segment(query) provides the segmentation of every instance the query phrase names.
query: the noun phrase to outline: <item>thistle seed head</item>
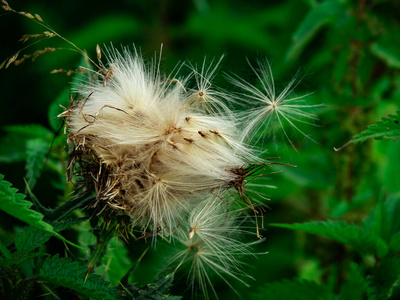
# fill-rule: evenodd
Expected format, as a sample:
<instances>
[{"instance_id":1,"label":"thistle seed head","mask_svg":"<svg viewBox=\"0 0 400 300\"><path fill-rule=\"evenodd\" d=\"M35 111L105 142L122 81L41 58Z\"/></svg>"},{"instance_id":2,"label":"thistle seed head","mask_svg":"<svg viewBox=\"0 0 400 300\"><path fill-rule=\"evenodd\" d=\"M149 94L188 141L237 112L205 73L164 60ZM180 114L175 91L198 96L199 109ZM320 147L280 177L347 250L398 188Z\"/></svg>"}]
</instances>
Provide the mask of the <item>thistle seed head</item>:
<instances>
[{"instance_id":1,"label":"thistle seed head","mask_svg":"<svg viewBox=\"0 0 400 300\"><path fill-rule=\"evenodd\" d=\"M79 87L80 100L72 103L65 115L71 144L70 164L71 170L76 166L75 162L79 160L81 173L90 180L95 188L97 197L94 206L100 203L130 215L134 225L138 225L145 229L150 226L153 230L159 228L172 230L180 224L182 216L205 197L211 190L223 187L228 179L233 179L236 175L229 171L245 164L248 157L254 157L253 150L238 141L239 131L235 122L229 115L215 115L212 111L206 112L196 103L187 102L187 79L171 80L175 78L161 76L158 63L145 64L137 52L132 55L126 48L122 54L111 48L108 52L108 64L104 67L107 71L91 77Z\"/></svg>"},{"instance_id":2,"label":"thistle seed head","mask_svg":"<svg viewBox=\"0 0 400 300\"><path fill-rule=\"evenodd\" d=\"M254 138L254 132L261 128L265 131L269 130L271 116L275 116L279 122L283 118L293 125L296 116L313 117L300 111L303 107L292 103L295 99L286 99L286 95L293 89L293 82L276 98L270 68L260 67L263 91L240 79L233 79L235 83L247 92L249 103L257 108L243 112L235 112L229 109L226 100L237 102L246 95L232 96L219 90L211 83L219 63L207 66L205 61L199 70L191 64L192 74L184 79L174 75L162 76L158 60L146 64L138 52L125 49L121 53L110 47L102 56L97 48L98 60L105 56L108 61L96 72L86 69L88 76L75 91L79 96L71 100L70 107L60 115L66 119L70 149L68 169L70 180L75 173L84 182L86 191L94 191L96 196L91 205L100 215L105 211L130 219L131 225L146 231L141 238L160 235L169 236L172 244L184 246L171 260L168 265L189 266L189 280L193 287L198 286L207 299L210 290L216 295L210 276L212 272L233 289L228 279L235 279L245 284L244 278L248 278L238 257L245 255L253 255L250 250L251 243L242 242L241 238L249 233L248 227L244 226L243 207L233 209L233 203L243 204L254 211L257 237L262 240L258 226L258 217L262 217L266 198L248 187L257 186L252 180L270 174L264 170L275 162L259 158L260 152L244 140ZM190 77L195 79L195 86L190 86Z\"/></svg>"}]
</instances>

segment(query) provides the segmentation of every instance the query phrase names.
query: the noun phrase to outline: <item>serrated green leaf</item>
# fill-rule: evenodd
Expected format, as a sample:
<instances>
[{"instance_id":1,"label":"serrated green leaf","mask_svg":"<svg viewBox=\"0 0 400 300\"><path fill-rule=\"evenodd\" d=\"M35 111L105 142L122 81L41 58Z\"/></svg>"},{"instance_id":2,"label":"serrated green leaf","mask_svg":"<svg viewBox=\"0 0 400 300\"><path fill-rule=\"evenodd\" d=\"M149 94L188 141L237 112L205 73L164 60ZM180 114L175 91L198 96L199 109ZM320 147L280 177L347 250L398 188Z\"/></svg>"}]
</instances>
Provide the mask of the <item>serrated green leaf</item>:
<instances>
[{"instance_id":1,"label":"serrated green leaf","mask_svg":"<svg viewBox=\"0 0 400 300\"><path fill-rule=\"evenodd\" d=\"M343 146L338 149L334 149L337 151L352 143L360 143L365 141L371 138L378 139L384 139L391 140L395 141L400 139L400 111L397 111L397 115L391 115L387 118L383 117L381 121L377 121L376 123L371 125L365 130L359 134L353 137L354 138Z\"/></svg>"},{"instance_id":2,"label":"serrated green leaf","mask_svg":"<svg viewBox=\"0 0 400 300\"><path fill-rule=\"evenodd\" d=\"M24 254L29 252L32 251L48 241L52 235L48 232L43 231L38 229L34 227L26 227L21 233L17 234L15 241L15 245L17 249L20 254Z\"/></svg>"},{"instance_id":3,"label":"serrated green leaf","mask_svg":"<svg viewBox=\"0 0 400 300\"><path fill-rule=\"evenodd\" d=\"M302 280L283 280L283 281L267 283L262 286L263 287L258 288L256 292L250 295L250 299L255 300L259 299L278 300L296 299L297 300L307 300L311 299L316 300L325 300L334 299L334 295L332 291L330 291L328 287L320 285L315 282Z\"/></svg>"},{"instance_id":4,"label":"serrated green leaf","mask_svg":"<svg viewBox=\"0 0 400 300\"><path fill-rule=\"evenodd\" d=\"M376 254L381 257L382 257L388 253L388 245L384 240L370 232L355 225L340 221L328 221L324 222L313 222L298 224L269 224L273 226L285 228L303 231L309 233L320 235L325 237L350 246L356 251L362 254Z\"/></svg>"},{"instance_id":5,"label":"serrated green leaf","mask_svg":"<svg viewBox=\"0 0 400 300\"><path fill-rule=\"evenodd\" d=\"M394 288L400 281L400 257L387 257L380 261L379 265L372 269L371 273L367 277L368 289L368 293L369 299L377 299L375 300L385 299L389 298Z\"/></svg>"},{"instance_id":6,"label":"serrated green leaf","mask_svg":"<svg viewBox=\"0 0 400 300\"><path fill-rule=\"evenodd\" d=\"M364 295L366 290L366 284L367 284L359 267L355 262L351 262L350 267L350 271L347 278L341 286L339 300L360 300L365 299Z\"/></svg>"},{"instance_id":7,"label":"serrated green leaf","mask_svg":"<svg viewBox=\"0 0 400 300\"><path fill-rule=\"evenodd\" d=\"M80 294L88 296L92 299L119 299L118 293L116 289L111 288L109 283L105 281L99 276L91 273L87 274L87 266L80 263L71 261L69 258L59 258L57 254L53 257L46 259L41 267L38 275L43 279L50 283L68 288L76 291Z\"/></svg>"},{"instance_id":8,"label":"serrated green leaf","mask_svg":"<svg viewBox=\"0 0 400 300\"><path fill-rule=\"evenodd\" d=\"M26 142L26 167L25 165L26 173L26 181L31 191L36 184L37 180L40 176L45 162L47 153L49 150L49 143L41 139L31 139Z\"/></svg>"},{"instance_id":9,"label":"serrated green leaf","mask_svg":"<svg viewBox=\"0 0 400 300\"><path fill-rule=\"evenodd\" d=\"M47 232L53 232L53 227L49 224L43 221L42 220L44 216L36 211L29 209L33 204L29 201L25 200L25 195L17 192L19 191L15 188L12 188L12 184L9 182L4 180L4 175L0 175L0 209L13 216L39 229L43 230Z\"/></svg>"},{"instance_id":10,"label":"serrated green leaf","mask_svg":"<svg viewBox=\"0 0 400 300\"><path fill-rule=\"evenodd\" d=\"M12 188L12 184L4 179L4 175L0 175L0 209L7 213L24 222L36 228L44 231L49 233L58 238L76 247L82 248L67 240L59 234L53 230L53 227L48 223L42 220L44 216L40 213L29 208L33 205L30 201L25 200L25 195L17 192L19 191L15 188Z\"/></svg>"},{"instance_id":11,"label":"serrated green leaf","mask_svg":"<svg viewBox=\"0 0 400 300\"><path fill-rule=\"evenodd\" d=\"M341 1L333 0L326 0L322 2L315 5L310 11L300 25L294 34L292 38L292 43L287 53L287 59L292 60L296 59L301 52L305 47L322 27L327 24L335 20L335 17L343 13L343 5Z\"/></svg>"},{"instance_id":12,"label":"serrated green leaf","mask_svg":"<svg viewBox=\"0 0 400 300\"><path fill-rule=\"evenodd\" d=\"M4 244L0 241L0 253L3 254L6 259L10 259L12 258L12 254L11 253Z\"/></svg>"},{"instance_id":13,"label":"serrated green leaf","mask_svg":"<svg viewBox=\"0 0 400 300\"><path fill-rule=\"evenodd\" d=\"M139 289L136 289L133 293L134 299L139 300L149 299L160 300L164 300L169 299L170 296L168 294L170 288L173 282L174 276L173 272L160 279Z\"/></svg>"},{"instance_id":14,"label":"serrated green leaf","mask_svg":"<svg viewBox=\"0 0 400 300\"><path fill-rule=\"evenodd\" d=\"M400 111L397 111L397 115L391 115L387 118L382 118L382 121L378 121L374 124L370 125L367 129L353 138L353 142L363 142L369 138L382 139L396 140L400 139Z\"/></svg>"},{"instance_id":15,"label":"serrated green leaf","mask_svg":"<svg viewBox=\"0 0 400 300\"><path fill-rule=\"evenodd\" d=\"M51 131L44 127L40 125L15 125L11 126L7 126L3 128L6 133L5 137L2 138L0 142L0 163L7 163L18 162L26 160L27 155L26 144L28 140L33 140L40 139L44 141L51 142L53 135Z\"/></svg>"}]
</instances>

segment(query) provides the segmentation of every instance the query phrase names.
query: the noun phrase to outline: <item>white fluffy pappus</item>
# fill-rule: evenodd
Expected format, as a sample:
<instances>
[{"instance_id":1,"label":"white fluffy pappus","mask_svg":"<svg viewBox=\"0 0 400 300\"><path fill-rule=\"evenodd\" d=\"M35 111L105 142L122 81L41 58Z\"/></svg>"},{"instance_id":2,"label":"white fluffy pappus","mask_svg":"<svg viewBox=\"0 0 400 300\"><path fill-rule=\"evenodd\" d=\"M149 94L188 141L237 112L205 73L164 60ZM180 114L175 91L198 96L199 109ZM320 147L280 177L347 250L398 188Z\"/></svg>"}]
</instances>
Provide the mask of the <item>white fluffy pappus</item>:
<instances>
[{"instance_id":1,"label":"white fluffy pappus","mask_svg":"<svg viewBox=\"0 0 400 300\"><path fill-rule=\"evenodd\" d=\"M261 75L257 74L262 83L263 91L241 79L230 77L233 82L246 92L239 95L226 93L214 86L212 82L221 60L214 64L207 65L205 60L200 69L190 64L191 74L183 79L173 75L163 76L160 71L160 60L145 62L136 50L123 49L122 53L111 47L107 51L107 63L97 72L88 76L76 90L79 96L61 116L65 117L70 149L68 170L70 175L76 174L85 181L87 191L95 190L96 197L91 205L99 216L103 211L129 216L132 225L141 229L144 237L170 236L170 242L183 247L171 260L169 266L189 266L189 281L194 290L197 285L207 299L209 290L216 296L210 273L214 273L233 289L229 279L234 279L245 284L247 276L239 257L250 255L252 242L246 244L240 240L249 234L249 229L244 221L243 209L232 209L232 202L251 208L255 215L257 242L262 240L258 228L257 215L262 217L265 197L250 188L258 185L251 180L273 173L263 172L272 164L281 164L261 159L255 144L261 138L251 141L260 128L265 132L269 130L270 119L273 114L282 126L281 118L287 120L296 130L300 130L292 121L298 121L297 116L315 118L301 109L308 106L295 104L285 96L294 88L294 81L276 98L271 69L260 66ZM244 96L250 106L249 110L238 112L230 109L230 104L245 103ZM180 70L184 65L178 65L176 70ZM261 183L265 187L272 187Z\"/></svg>"},{"instance_id":2,"label":"white fluffy pappus","mask_svg":"<svg viewBox=\"0 0 400 300\"><path fill-rule=\"evenodd\" d=\"M173 229L180 223L182 215L203 198L214 187L221 187L235 177L229 170L243 166L249 158L255 160L254 150L239 141L240 132L233 118L228 115L206 114L198 102L191 104L187 100L187 89L191 94L194 89L186 88L187 80L161 76L157 63L145 64L137 51L133 56L127 48L122 54L111 48L108 54L109 61L107 66L109 77L99 74L88 79L87 83L78 89L82 100L72 105L66 113L70 139L75 154L87 165L96 187L97 198L111 207L123 210L132 217L133 223L146 229L151 225L152 230ZM114 178L103 185L102 173L109 178Z\"/></svg>"},{"instance_id":3,"label":"white fluffy pappus","mask_svg":"<svg viewBox=\"0 0 400 300\"><path fill-rule=\"evenodd\" d=\"M210 292L217 298L219 298L213 286L213 280L217 277L227 284L232 290L236 292L229 280L233 279L247 286L249 286L245 279L254 280L245 270L246 265L242 260L244 256L249 256L254 260L258 254L251 252L253 245L263 240L257 240L254 242L243 242L243 238L255 237L255 233L248 227L249 219L241 214L242 210L230 210L229 204L223 201L214 195L211 195L202 203L194 208L188 217L188 219L184 226L179 227L174 236L174 243L177 249L176 254L169 261L168 266L174 265L178 265L175 271L180 268L184 268L188 269L188 274L187 281L192 290L192 295L195 295L199 290L207 300Z\"/></svg>"},{"instance_id":4,"label":"white fluffy pappus","mask_svg":"<svg viewBox=\"0 0 400 300\"><path fill-rule=\"evenodd\" d=\"M246 123L241 135L242 140L254 140L256 137L256 143L263 137L272 133L273 127L277 124L283 132L286 138L292 146L296 149L284 125L285 122L296 131L312 141L315 142L312 138L299 128L298 124L303 123L311 125L315 125L315 121L319 119L309 111L322 105L309 105L305 99L309 94L298 96L291 96L294 90L300 81L298 73L293 78L280 93L277 93L275 86L272 70L268 60L263 61L258 61L258 68L256 69L249 63L259 82L260 88L237 76L228 76L228 79L235 85L244 91L233 96L239 101L243 101L244 98L247 106L253 106L250 110L243 112L239 118Z\"/></svg>"}]
</instances>

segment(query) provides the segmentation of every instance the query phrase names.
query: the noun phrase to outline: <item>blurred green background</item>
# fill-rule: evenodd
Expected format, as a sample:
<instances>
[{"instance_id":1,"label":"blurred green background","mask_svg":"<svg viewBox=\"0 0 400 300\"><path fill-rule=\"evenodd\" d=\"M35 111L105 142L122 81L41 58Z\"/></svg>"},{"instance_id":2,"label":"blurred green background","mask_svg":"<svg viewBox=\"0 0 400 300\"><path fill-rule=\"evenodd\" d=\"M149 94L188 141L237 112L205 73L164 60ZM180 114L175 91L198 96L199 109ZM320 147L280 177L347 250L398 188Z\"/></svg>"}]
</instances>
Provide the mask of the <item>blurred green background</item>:
<instances>
[{"instance_id":1,"label":"blurred green background","mask_svg":"<svg viewBox=\"0 0 400 300\"><path fill-rule=\"evenodd\" d=\"M224 73L235 73L252 83L256 79L247 62L266 58L270 61L278 89L284 87L299 69L304 77L296 89L297 95L313 92L308 98L309 104L325 104L318 112L318 126L301 127L317 144L299 135L291 135L297 151L283 137L272 138L264 144L270 157L280 156L281 162L295 164L297 168L285 168L283 173L271 175L267 184L277 185L277 189L262 190L271 200L267 205L271 208L264 215L264 235L268 239L255 252L270 252L249 261L248 271L256 279L249 288L233 283L242 296L254 292L266 282L284 279L302 278L333 286L335 292L341 289L346 278L351 260L362 260L352 250L325 238L268 226L268 223L289 223L335 219L360 223L378 203L379 198L396 199L400 198L400 143L390 141L370 141L349 146L338 152L332 148L341 146L383 116L396 113L399 108L400 86L400 1L369 0L345 1L282 0L278 1L209 1L203 0L137 1L129 0L108 2L90 1L20 1L8 1L14 9L38 14L58 32L94 57L96 45L135 46L141 50L144 56L150 58L163 47L162 69L168 74L178 62L187 61L200 65L205 57L211 59L226 54L215 82L228 90L233 88L225 80ZM75 69L82 57L77 53L66 49L41 55L34 63L28 62L0 71L1 96L0 127L17 124L42 124L50 129L49 120L49 107L68 86L72 79L64 74L49 74L54 69ZM24 46L16 41L24 34L42 33L43 29L27 18L3 12L0 21L2 36L0 59L4 60ZM164 262L163 252L168 250L161 248L147 253L139 267L137 280L144 284L152 281ZM50 207L58 201L47 196L60 194L58 187L49 183L55 175L48 168L41 176L33 192ZM0 172L20 190L24 190L25 162L6 164L0 158ZM42 41L23 51L29 54L44 47L71 48L64 41L55 38ZM127 261L122 261L120 265L128 265L137 259L149 245L141 244L128 244ZM13 226L21 226L13 218L0 214L1 236L11 238ZM236 297L227 286L221 285L219 295L223 298ZM172 293L181 294L184 281L175 287ZM60 247L55 240L53 252L57 252ZM394 207L391 212L393 217L400 212Z\"/></svg>"}]
</instances>

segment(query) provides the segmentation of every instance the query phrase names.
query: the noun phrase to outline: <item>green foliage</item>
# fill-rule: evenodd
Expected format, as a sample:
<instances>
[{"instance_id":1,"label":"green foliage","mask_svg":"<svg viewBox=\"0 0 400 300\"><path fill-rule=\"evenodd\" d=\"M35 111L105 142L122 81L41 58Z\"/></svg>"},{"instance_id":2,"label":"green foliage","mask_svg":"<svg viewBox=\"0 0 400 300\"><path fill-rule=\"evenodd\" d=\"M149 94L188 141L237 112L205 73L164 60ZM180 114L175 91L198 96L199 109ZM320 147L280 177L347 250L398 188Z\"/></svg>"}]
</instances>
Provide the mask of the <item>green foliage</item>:
<instances>
[{"instance_id":1,"label":"green foliage","mask_svg":"<svg viewBox=\"0 0 400 300\"><path fill-rule=\"evenodd\" d=\"M325 237L353 247L354 250L362 254L375 254L381 256L385 256L388 251L388 245L383 239L371 232L355 225L340 221L328 221L324 222L311 222L300 224L271 224L269 225L285 228L303 231L309 233L320 235Z\"/></svg>"},{"instance_id":2,"label":"green foliage","mask_svg":"<svg viewBox=\"0 0 400 300\"><path fill-rule=\"evenodd\" d=\"M173 272L160 279L144 287L138 289L131 285L129 287L130 290L134 299L141 300L145 299L164 300L178 300L182 297L174 296L169 296L168 292L173 282L174 276Z\"/></svg>"},{"instance_id":3,"label":"green foliage","mask_svg":"<svg viewBox=\"0 0 400 300\"><path fill-rule=\"evenodd\" d=\"M11 259L12 257L11 253L0 240L0 253L4 255L5 259Z\"/></svg>"},{"instance_id":4,"label":"green foliage","mask_svg":"<svg viewBox=\"0 0 400 300\"><path fill-rule=\"evenodd\" d=\"M400 257L387 257L380 261L378 266L366 274L367 288L369 299L377 300L382 299L386 299L391 296L393 291L396 287L400 281Z\"/></svg>"},{"instance_id":5,"label":"green foliage","mask_svg":"<svg viewBox=\"0 0 400 300\"><path fill-rule=\"evenodd\" d=\"M333 300L334 296L333 292L329 290L326 286L322 286L316 283L311 281L299 280L284 280L280 282L267 283L257 289L256 293L251 294L250 299L255 300L259 299L280 300L292 299L301 300L315 299L316 300Z\"/></svg>"},{"instance_id":6,"label":"green foliage","mask_svg":"<svg viewBox=\"0 0 400 300\"><path fill-rule=\"evenodd\" d=\"M340 292L340 299L345 300L360 300L365 299L366 283L363 276L362 272L357 264L351 261L350 268L347 278L341 287Z\"/></svg>"},{"instance_id":7,"label":"green foliage","mask_svg":"<svg viewBox=\"0 0 400 300\"><path fill-rule=\"evenodd\" d=\"M18 193L17 189L11 187L11 183L4 180L4 175L0 175L0 209L7 213L28 224L36 228L44 231L58 238L75 246L76 245L68 241L56 232L53 230L53 226L46 222L42 220L44 216L40 213L29 208L34 204L26 200L24 194Z\"/></svg>"},{"instance_id":8,"label":"green foliage","mask_svg":"<svg viewBox=\"0 0 400 300\"><path fill-rule=\"evenodd\" d=\"M110 281L112 286L118 286L121 280L127 273L133 265L132 261L129 257L129 253L124 243L120 240L116 238L112 238L108 244L107 249L101 261L101 265L96 269L96 274L105 274L106 281Z\"/></svg>"},{"instance_id":9,"label":"green foliage","mask_svg":"<svg viewBox=\"0 0 400 300\"><path fill-rule=\"evenodd\" d=\"M383 117L382 121L378 121L374 124L370 125L366 130L355 136L349 143L363 142L370 138L381 139L386 139L396 141L400 139L400 111L398 111L396 115L389 115L389 118Z\"/></svg>"},{"instance_id":10,"label":"green foliage","mask_svg":"<svg viewBox=\"0 0 400 300\"><path fill-rule=\"evenodd\" d=\"M88 267L77 262L73 262L68 258L59 258L57 254L53 257L46 259L41 267L38 275L45 280L55 285L69 288L76 291L81 294L86 295L94 299L119 299L118 292L110 287L108 282L102 280L100 276L94 274L88 273Z\"/></svg>"},{"instance_id":11,"label":"green foliage","mask_svg":"<svg viewBox=\"0 0 400 300\"><path fill-rule=\"evenodd\" d=\"M4 180L4 175L0 175L0 209L13 216L39 229L52 234L56 234L53 230L52 226L42 220L44 216L36 211L29 208L33 205L33 204L25 199L26 195L17 192L19 191L15 188L11 188L12 184Z\"/></svg>"},{"instance_id":12,"label":"green foliage","mask_svg":"<svg viewBox=\"0 0 400 300\"><path fill-rule=\"evenodd\" d=\"M395 68L400 68L400 55L398 50L399 42L400 44L400 39L398 35L398 28L395 31L388 33L378 41L371 45L371 52L375 55L381 59L389 66Z\"/></svg>"},{"instance_id":13,"label":"green foliage","mask_svg":"<svg viewBox=\"0 0 400 300\"><path fill-rule=\"evenodd\" d=\"M391 236L391 237L389 245L390 249L394 252L399 252L400 250L400 231Z\"/></svg>"},{"instance_id":14,"label":"green foliage","mask_svg":"<svg viewBox=\"0 0 400 300\"><path fill-rule=\"evenodd\" d=\"M7 126L3 128L7 134L6 136L1 139L0 146L0 163L8 163L24 161L31 155L35 155L34 149L32 149L35 145L40 139L40 143L45 143L46 140L48 147L53 136L52 132L46 128L40 125L15 125L11 126ZM30 142L34 144L28 145L29 141L38 141L36 142ZM44 147L42 145L38 147Z\"/></svg>"},{"instance_id":15,"label":"green foliage","mask_svg":"<svg viewBox=\"0 0 400 300\"><path fill-rule=\"evenodd\" d=\"M15 245L17 249L20 254L25 254L34 250L39 247L50 239L52 235L46 231L40 230L34 227L26 227L21 233L17 234L15 241Z\"/></svg>"},{"instance_id":16,"label":"green foliage","mask_svg":"<svg viewBox=\"0 0 400 300\"><path fill-rule=\"evenodd\" d=\"M300 24L298 28L292 37L292 43L287 53L287 60L293 60L298 57L305 47L322 27L327 24L334 21L340 15L344 13L344 6L341 1L333 0L326 0L319 3L315 3L314 5L305 18Z\"/></svg>"},{"instance_id":17,"label":"green foliage","mask_svg":"<svg viewBox=\"0 0 400 300\"><path fill-rule=\"evenodd\" d=\"M44 162L45 164L46 155L49 150L49 146L47 142L41 139L29 139L26 144L26 167L25 165L26 173L26 178L27 184L32 190L40 176L40 175L43 170Z\"/></svg>"}]
</instances>

